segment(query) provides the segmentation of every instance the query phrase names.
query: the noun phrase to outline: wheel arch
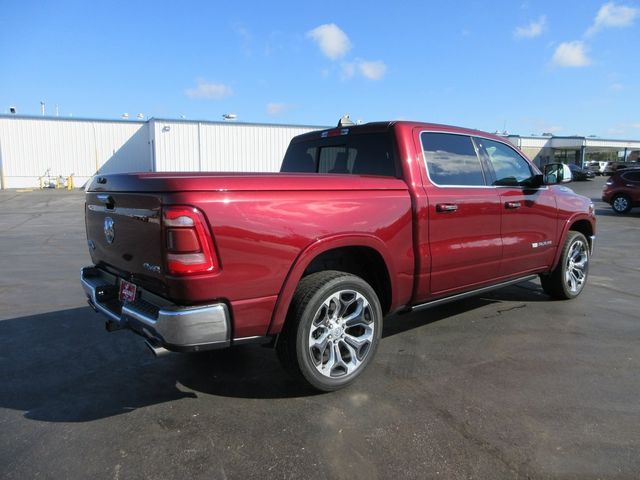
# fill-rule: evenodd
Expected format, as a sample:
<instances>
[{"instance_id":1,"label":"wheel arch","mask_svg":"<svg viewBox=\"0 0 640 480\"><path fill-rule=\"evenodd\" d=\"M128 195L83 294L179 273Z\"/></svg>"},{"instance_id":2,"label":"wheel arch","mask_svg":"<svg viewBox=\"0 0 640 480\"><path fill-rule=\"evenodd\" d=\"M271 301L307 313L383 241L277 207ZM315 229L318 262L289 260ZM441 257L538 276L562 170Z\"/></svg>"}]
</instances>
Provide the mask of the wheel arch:
<instances>
[{"instance_id":1,"label":"wheel arch","mask_svg":"<svg viewBox=\"0 0 640 480\"><path fill-rule=\"evenodd\" d=\"M595 232L595 223L592 217L583 214L581 215L577 215L572 217L564 223L562 233L559 240L555 257L551 270L555 269L559 262L562 251L562 248L566 240L569 231L577 231L583 234L586 238L589 244L590 251L592 251L594 246L593 244Z\"/></svg>"},{"instance_id":2,"label":"wheel arch","mask_svg":"<svg viewBox=\"0 0 640 480\"><path fill-rule=\"evenodd\" d=\"M309 246L300 253L289 272L280 291L268 331L271 335L279 333L283 326L297 286L302 278L312 273L325 270L339 270L359 276L369 283L378 295L384 315L390 311L394 303L394 291L392 279L397 275L390 256L384 243L377 237L366 235L342 235L334 237L321 239Z\"/></svg>"}]
</instances>

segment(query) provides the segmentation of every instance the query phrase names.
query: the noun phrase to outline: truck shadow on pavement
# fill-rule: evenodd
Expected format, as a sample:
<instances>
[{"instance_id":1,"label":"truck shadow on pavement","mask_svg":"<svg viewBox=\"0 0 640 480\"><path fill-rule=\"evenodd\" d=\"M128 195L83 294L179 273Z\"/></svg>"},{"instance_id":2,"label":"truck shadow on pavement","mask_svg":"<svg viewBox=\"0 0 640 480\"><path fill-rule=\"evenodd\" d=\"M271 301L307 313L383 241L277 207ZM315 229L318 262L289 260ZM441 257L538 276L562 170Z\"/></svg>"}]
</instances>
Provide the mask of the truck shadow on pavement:
<instances>
[{"instance_id":1,"label":"truck shadow on pavement","mask_svg":"<svg viewBox=\"0 0 640 480\"><path fill-rule=\"evenodd\" d=\"M640 209L633 209L629 212L625 214L619 214L615 212L609 207L605 207L601 208L597 207L595 211L597 217L603 217L601 216L612 217L617 217L621 219L628 218L640 218Z\"/></svg>"},{"instance_id":2,"label":"truck shadow on pavement","mask_svg":"<svg viewBox=\"0 0 640 480\"><path fill-rule=\"evenodd\" d=\"M315 391L291 379L281 367L273 350L256 346L247 346L196 354L175 354L156 359L144 346L141 338L128 332L105 333L102 319L85 307L4 320L0 321L0 407L24 412L25 418L51 422L86 422L122 414L148 406L187 399L197 399L201 394L235 398L267 399L288 398L317 395ZM393 336L452 316L506 300L528 302L549 299L534 286L529 289L525 283L523 287L510 287L483 297L477 297L416 313L390 317L384 326L383 337Z\"/></svg>"}]
</instances>

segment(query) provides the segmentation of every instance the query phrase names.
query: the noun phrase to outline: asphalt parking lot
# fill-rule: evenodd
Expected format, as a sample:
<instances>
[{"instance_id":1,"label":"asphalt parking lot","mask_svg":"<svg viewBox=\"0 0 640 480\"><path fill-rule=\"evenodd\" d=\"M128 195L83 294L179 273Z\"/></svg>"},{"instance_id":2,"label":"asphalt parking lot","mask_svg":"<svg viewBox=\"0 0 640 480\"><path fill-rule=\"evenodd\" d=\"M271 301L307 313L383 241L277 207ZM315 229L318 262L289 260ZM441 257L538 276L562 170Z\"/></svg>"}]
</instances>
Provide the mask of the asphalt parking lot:
<instances>
[{"instance_id":1,"label":"asphalt parking lot","mask_svg":"<svg viewBox=\"0 0 640 480\"><path fill-rule=\"evenodd\" d=\"M387 319L382 342L372 366L354 386L332 394L315 394L288 380L272 350L249 346L201 355L170 355L155 360L135 335L125 332L105 333L102 318L89 309L78 281L78 270L89 262L84 233L82 193L60 191L0 192L0 477L15 479L38 478L222 478L422 478L560 478L565 479L636 478L640 476L640 285L640 208L625 216L616 216L599 199L603 178L573 183L568 186L595 200L599 231L588 284L578 300L559 302L545 296L535 281L419 313Z\"/></svg>"}]
</instances>

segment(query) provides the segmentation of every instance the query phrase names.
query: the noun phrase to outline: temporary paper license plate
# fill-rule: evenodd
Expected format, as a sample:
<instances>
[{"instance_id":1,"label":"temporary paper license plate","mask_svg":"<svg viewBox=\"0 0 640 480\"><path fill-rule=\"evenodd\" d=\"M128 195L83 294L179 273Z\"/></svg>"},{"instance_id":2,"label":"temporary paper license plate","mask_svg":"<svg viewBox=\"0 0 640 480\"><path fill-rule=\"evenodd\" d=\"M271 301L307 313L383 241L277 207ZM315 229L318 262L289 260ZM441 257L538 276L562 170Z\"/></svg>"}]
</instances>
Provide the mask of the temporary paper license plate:
<instances>
[{"instance_id":1,"label":"temporary paper license plate","mask_svg":"<svg viewBox=\"0 0 640 480\"><path fill-rule=\"evenodd\" d=\"M120 302L133 302L136 297L136 289L137 289L136 285L125 280L121 280L119 288L119 298Z\"/></svg>"}]
</instances>

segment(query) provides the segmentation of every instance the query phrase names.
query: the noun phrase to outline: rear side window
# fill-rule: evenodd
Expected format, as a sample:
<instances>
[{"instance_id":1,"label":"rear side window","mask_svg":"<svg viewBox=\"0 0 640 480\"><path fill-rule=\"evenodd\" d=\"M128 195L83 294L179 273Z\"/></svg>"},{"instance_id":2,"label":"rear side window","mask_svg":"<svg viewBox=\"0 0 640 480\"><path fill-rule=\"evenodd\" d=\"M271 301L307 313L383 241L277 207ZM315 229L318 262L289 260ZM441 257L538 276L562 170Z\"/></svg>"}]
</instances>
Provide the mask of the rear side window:
<instances>
[{"instance_id":1,"label":"rear side window","mask_svg":"<svg viewBox=\"0 0 640 480\"><path fill-rule=\"evenodd\" d=\"M400 172L395 158L391 136L385 132L378 133L346 135L297 142L290 145L285 155L280 172L307 173L313 172L324 173L373 175L395 177L400 177Z\"/></svg>"},{"instance_id":2,"label":"rear side window","mask_svg":"<svg viewBox=\"0 0 640 480\"><path fill-rule=\"evenodd\" d=\"M440 186L485 186L485 182L481 164L470 136L441 133L423 132L421 136L421 140L430 180Z\"/></svg>"}]
</instances>

